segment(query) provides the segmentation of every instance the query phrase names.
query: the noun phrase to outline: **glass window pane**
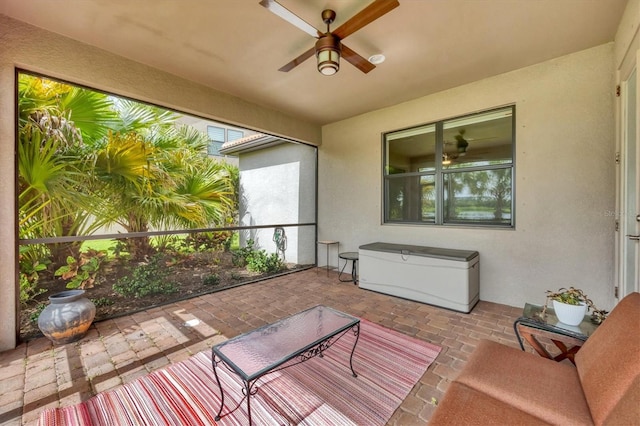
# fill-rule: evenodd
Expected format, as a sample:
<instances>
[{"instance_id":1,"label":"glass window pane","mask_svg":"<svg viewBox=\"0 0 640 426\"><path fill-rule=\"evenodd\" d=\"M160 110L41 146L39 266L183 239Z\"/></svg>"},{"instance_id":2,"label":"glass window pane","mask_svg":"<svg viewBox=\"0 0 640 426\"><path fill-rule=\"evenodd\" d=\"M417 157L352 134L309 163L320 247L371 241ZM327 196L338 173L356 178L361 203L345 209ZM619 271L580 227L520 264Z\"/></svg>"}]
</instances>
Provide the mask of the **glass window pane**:
<instances>
[{"instance_id":1,"label":"glass window pane","mask_svg":"<svg viewBox=\"0 0 640 426\"><path fill-rule=\"evenodd\" d=\"M386 221L435 223L436 202L435 179L435 175L427 175L423 176L414 176L387 178L385 186L387 204Z\"/></svg>"},{"instance_id":2,"label":"glass window pane","mask_svg":"<svg viewBox=\"0 0 640 426\"><path fill-rule=\"evenodd\" d=\"M221 127L213 126L207 126L207 131L209 138L211 141L220 142L225 142L225 129Z\"/></svg>"},{"instance_id":3,"label":"glass window pane","mask_svg":"<svg viewBox=\"0 0 640 426\"><path fill-rule=\"evenodd\" d=\"M208 155L219 156L221 156L220 150L223 144L222 142L211 141L208 145Z\"/></svg>"},{"instance_id":4,"label":"glass window pane","mask_svg":"<svg viewBox=\"0 0 640 426\"><path fill-rule=\"evenodd\" d=\"M431 125L390 133L385 135L386 146L385 161L385 174L388 175L403 173L433 171L435 168L435 125Z\"/></svg>"},{"instance_id":5,"label":"glass window pane","mask_svg":"<svg viewBox=\"0 0 640 426\"><path fill-rule=\"evenodd\" d=\"M444 177L444 223L460 223L506 225L511 225L511 198L512 168L481 171L446 173Z\"/></svg>"},{"instance_id":6,"label":"glass window pane","mask_svg":"<svg viewBox=\"0 0 640 426\"><path fill-rule=\"evenodd\" d=\"M227 132L227 141L232 141L243 138L244 134L244 132L236 130L230 129L228 129Z\"/></svg>"},{"instance_id":7,"label":"glass window pane","mask_svg":"<svg viewBox=\"0 0 640 426\"><path fill-rule=\"evenodd\" d=\"M444 122L443 153L451 162L444 167L449 169L454 168L500 164L510 164L512 160L512 108L506 108Z\"/></svg>"}]
</instances>

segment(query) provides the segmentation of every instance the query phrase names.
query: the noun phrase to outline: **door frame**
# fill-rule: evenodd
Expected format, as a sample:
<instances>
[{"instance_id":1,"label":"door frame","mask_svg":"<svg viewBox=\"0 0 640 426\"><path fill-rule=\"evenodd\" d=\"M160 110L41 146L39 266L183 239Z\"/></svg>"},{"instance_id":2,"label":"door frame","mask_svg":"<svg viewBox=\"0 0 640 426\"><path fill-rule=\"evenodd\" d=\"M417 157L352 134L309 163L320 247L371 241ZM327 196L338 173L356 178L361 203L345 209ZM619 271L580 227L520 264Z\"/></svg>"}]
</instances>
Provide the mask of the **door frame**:
<instances>
[{"instance_id":1,"label":"door frame","mask_svg":"<svg viewBox=\"0 0 640 426\"><path fill-rule=\"evenodd\" d=\"M640 214L640 196L636 198L635 206L630 206L626 196L628 183L627 174L629 163L634 162L636 171L635 182L636 188L640 188L640 90L638 86L640 82L638 75L640 71L640 52L637 48L637 36L632 45L636 48L629 51L618 72L618 81L617 124L616 163L617 167L616 180L616 205L615 266L615 273L616 297L620 299L631 292L640 291L640 242L636 243L632 249L635 253L634 267L635 281L630 287L626 279L628 264L628 234L637 235L640 228L640 224L637 220L634 227L628 227L627 216ZM636 146L635 158L627 158L627 150L629 139L627 130L628 118L629 80L634 74L636 79L635 92L635 130L633 142Z\"/></svg>"}]
</instances>

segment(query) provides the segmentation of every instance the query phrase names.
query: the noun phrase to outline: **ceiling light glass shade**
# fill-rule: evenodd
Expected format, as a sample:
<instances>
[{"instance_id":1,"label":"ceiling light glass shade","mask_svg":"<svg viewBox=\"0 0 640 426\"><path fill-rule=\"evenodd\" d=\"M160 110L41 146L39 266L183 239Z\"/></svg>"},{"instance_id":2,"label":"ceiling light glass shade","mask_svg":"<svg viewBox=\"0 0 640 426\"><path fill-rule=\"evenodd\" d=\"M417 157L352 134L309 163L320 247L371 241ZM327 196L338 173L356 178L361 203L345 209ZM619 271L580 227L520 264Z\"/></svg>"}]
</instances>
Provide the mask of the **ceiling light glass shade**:
<instances>
[{"instance_id":1,"label":"ceiling light glass shade","mask_svg":"<svg viewBox=\"0 0 640 426\"><path fill-rule=\"evenodd\" d=\"M325 50L318 53L318 71L324 75L332 75L336 73L339 69L339 62L340 56L338 52L331 50Z\"/></svg>"},{"instance_id":2,"label":"ceiling light glass shade","mask_svg":"<svg viewBox=\"0 0 640 426\"><path fill-rule=\"evenodd\" d=\"M319 39L316 43L317 66L320 73L324 75L332 75L338 72L340 59L340 47L339 40L329 34Z\"/></svg>"}]
</instances>

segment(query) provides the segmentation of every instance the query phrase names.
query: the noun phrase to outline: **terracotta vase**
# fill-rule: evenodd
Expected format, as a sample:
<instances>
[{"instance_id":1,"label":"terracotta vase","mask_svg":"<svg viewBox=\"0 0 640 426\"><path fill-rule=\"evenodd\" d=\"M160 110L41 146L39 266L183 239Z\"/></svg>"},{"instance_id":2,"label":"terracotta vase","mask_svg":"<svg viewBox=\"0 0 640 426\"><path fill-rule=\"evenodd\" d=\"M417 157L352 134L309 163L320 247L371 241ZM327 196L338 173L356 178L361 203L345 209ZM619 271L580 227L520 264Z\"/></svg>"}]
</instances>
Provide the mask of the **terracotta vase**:
<instances>
[{"instance_id":1,"label":"terracotta vase","mask_svg":"<svg viewBox=\"0 0 640 426\"><path fill-rule=\"evenodd\" d=\"M96 310L95 306L88 298L84 297L85 290L69 290L54 294L49 297L50 303L41 313L38 319L38 327L46 337L56 344L63 344L73 342L83 337L92 323L95 316Z\"/></svg>"}]
</instances>

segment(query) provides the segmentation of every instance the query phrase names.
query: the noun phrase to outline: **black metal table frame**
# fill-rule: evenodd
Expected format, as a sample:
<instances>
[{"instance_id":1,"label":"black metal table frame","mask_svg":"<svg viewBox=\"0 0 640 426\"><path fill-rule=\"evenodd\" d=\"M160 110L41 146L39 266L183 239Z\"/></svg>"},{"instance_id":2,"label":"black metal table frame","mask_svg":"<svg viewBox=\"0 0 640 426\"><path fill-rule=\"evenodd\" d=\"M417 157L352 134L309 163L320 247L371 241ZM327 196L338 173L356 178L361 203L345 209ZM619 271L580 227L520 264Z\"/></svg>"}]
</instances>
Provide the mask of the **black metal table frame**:
<instances>
[{"instance_id":1,"label":"black metal table frame","mask_svg":"<svg viewBox=\"0 0 640 426\"><path fill-rule=\"evenodd\" d=\"M245 380L239 372L234 368L235 366L231 360L226 361L216 353L216 345L212 349L212 364L215 378L219 388L221 397L221 401L220 408L215 418L216 421L236 411L241 405L245 398L247 402L247 411L250 425L252 424L251 415L251 396L256 394L258 390L257 381L264 376L299 364L317 356L323 357L323 352L330 348L333 344L348 332L352 331L355 336L355 340L349 359L350 367L353 377L358 377L353 367L353 356L359 338L360 326L359 319L356 323L338 329L333 333L322 340L311 345L306 346L295 352L254 377ZM230 371L238 375L244 383L244 388L242 389L243 397L233 409L223 414L222 413L224 406L224 392L216 368L221 363ZM287 364L287 363L297 357L297 361Z\"/></svg>"},{"instance_id":2,"label":"black metal table frame","mask_svg":"<svg viewBox=\"0 0 640 426\"><path fill-rule=\"evenodd\" d=\"M354 252L343 252L338 255L339 259L345 260L345 263L340 271L339 276L339 281L344 282L353 282L354 285L357 284L357 280L356 263L359 259L358 258L358 253ZM343 280L341 277L347 265L349 260L353 262L352 263L351 280ZM355 257L350 255L351 253L355 253Z\"/></svg>"}]
</instances>

